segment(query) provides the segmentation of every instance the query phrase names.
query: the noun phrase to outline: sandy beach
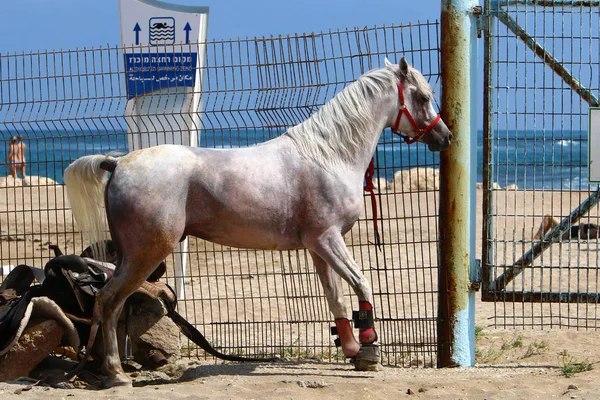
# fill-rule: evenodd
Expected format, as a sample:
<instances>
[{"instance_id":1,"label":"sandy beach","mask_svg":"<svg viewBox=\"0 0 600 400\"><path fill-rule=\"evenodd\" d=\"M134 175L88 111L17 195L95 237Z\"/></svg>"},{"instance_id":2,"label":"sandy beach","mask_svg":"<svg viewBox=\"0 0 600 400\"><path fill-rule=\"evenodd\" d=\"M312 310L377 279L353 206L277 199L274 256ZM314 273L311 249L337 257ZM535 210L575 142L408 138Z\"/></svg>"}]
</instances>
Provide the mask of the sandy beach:
<instances>
[{"instance_id":1,"label":"sandy beach","mask_svg":"<svg viewBox=\"0 0 600 400\"><path fill-rule=\"evenodd\" d=\"M138 375L134 388L119 388L92 392L81 389L27 388L24 382L0 383L0 394L9 398L17 394L24 399L80 397L115 399L127 398L294 399L308 398L323 399L355 399L405 397L450 399L458 398L497 399L528 398L600 398L600 387L597 383L600 333L590 330L536 328L498 329L493 327L523 321L524 312L547 324L558 319L563 321L567 313L588 318L595 324L596 307L495 303L483 303L476 293L477 367L439 370L425 367L435 362L425 353L418 357L420 367L385 366L379 373L354 372L349 364L338 361L292 361L282 364L242 364L184 359L162 371ZM330 317L323 300L309 300L321 293L306 255L244 252L239 253L197 240L190 240L190 278L185 286L186 294L202 301L180 303L181 309L192 323L210 324L226 315L234 322L272 320L281 316L320 321L316 329L299 332L276 325L280 333L263 333L255 340L287 338L328 343L332 340L326 332ZM377 293L391 293L376 298L377 318L400 318L413 315L426 316L435 314L436 269L426 267L436 263L437 226L435 216L439 199L436 191L405 194L386 193L382 196L380 229L386 246L378 253L371 244L357 242L370 232L371 220L361 220L346 239L358 263L363 266ZM47 244L57 244L67 252L80 252L84 245L73 224L62 185L0 187L0 227L2 231L0 262L3 266L23 263L41 267L52 257ZM567 192L536 192L512 189L494 191L497 207L495 221L497 244L496 265L510 265L529 245L543 214L564 216L587 195L576 196ZM595 274L582 279L576 267L584 266L586 272L598 265L596 240L554 245L513 283L512 289L539 290L558 284L552 278L556 273L565 279L557 287L573 290L582 285L590 291L597 291ZM568 366L588 363L593 370L567 377ZM540 277L542 264L567 265L566 269L547 272ZM477 257L481 257L481 214L478 210ZM220 340L228 331L224 328L205 332ZM477 189L477 206L481 208L481 189ZM365 215L371 214L368 200ZM280 286L281 293L271 292ZM267 291L271 297L259 296Z\"/></svg>"}]
</instances>

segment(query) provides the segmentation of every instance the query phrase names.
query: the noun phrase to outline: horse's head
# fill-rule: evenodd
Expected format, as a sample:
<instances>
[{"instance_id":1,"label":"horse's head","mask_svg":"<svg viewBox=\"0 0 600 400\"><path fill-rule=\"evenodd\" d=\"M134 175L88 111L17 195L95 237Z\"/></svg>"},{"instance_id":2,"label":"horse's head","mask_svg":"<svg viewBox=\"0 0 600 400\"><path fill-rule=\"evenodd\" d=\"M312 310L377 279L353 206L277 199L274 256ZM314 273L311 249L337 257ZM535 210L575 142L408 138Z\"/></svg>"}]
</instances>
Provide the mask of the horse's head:
<instances>
[{"instance_id":1,"label":"horse's head","mask_svg":"<svg viewBox=\"0 0 600 400\"><path fill-rule=\"evenodd\" d=\"M399 64L392 64L386 59L386 68L393 70L399 79L398 86L398 102L399 110L393 121L392 128L393 132L398 134L409 144L418 141L426 143L431 151L443 151L451 144L452 134L433 107L433 92L427 81L420 72L410 66L403 57Z\"/></svg>"}]
</instances>

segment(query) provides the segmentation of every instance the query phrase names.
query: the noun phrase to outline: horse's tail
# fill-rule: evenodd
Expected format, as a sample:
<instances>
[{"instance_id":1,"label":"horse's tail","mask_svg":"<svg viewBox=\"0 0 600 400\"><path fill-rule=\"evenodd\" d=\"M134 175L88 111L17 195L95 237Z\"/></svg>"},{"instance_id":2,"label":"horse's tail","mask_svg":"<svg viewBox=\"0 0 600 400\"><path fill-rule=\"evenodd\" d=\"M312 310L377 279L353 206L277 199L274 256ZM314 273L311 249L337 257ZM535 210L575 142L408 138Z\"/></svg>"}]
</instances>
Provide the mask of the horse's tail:
<instances>
[{"instance_id":1,"label":"horse's tail","mask_svg":"<svg viewBox=\"0 0 600 400\"><path fill-rule=\"evenodd\" d=\"M64 180L68 197L72 210L73 217L86 238L92 246L102 242L106 238L107 222L104 204L104 193L107 182L107 171L113 172L117 164L117 159L110 156L98 155L80 157L67 167L64 173ZM96 256L102 256L102 249L92 248Z\"/></svg>"}]
</instances>

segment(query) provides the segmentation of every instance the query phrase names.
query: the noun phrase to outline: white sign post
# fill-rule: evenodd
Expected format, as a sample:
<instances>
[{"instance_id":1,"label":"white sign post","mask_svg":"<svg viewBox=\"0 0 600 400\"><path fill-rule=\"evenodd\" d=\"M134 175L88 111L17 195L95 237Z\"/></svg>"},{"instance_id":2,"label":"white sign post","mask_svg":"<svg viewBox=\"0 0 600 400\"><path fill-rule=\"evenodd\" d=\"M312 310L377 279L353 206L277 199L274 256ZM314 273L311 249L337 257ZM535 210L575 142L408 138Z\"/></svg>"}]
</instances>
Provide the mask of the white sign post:
<instances>
[{"instance_id":1,"label":"white sign post","mask_svg":"<svg viewBox=\"0 0 600 400\"><path fill-rule=\"evenodd\" d=\"M594 107L590 107L588 112L589 118L588 144L589 148L589 183L600 183L600 108Z\"/></svg>"},{"instance_id":2,"label":"white sign post","mask_svg":"<svg viewBox=\"0 0 600 400\"><path fill-rule=\"evenodd\" d=\"M205 58L208 16L208 7L178 5L154 0L119 0L120 12L121 36L123 47L127 94L126 118L129 149L131 151L161 144L180 144L198 147L200 122L203 62ZM186 238L175 248L175 290L179 299L185 298L184 277L186 272L188 243Z\"/></svg>"}]
</instances>

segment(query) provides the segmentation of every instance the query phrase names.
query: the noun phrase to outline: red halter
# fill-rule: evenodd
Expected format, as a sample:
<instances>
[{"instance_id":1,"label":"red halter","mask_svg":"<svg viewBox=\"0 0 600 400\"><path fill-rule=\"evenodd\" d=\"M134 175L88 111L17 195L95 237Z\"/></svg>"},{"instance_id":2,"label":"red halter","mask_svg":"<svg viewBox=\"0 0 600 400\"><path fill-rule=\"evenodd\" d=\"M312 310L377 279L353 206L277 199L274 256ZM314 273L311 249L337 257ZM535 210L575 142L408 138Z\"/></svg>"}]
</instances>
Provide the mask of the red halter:
<instances>
[{"instance_id":1,"label":"red halter","mask_svg":"<svg viewBox=\"0 0 600 400\"><path fill-rule=\"evenodd\" d=\"M425 128L419 128L416 122L409 111L405 103L401 81L397 84L398 90L400 105L399 111L392 132L402 137L407 144L411 144L417 141L428 132L439 122L441 118L440 114L437 114L436 118ZM417 133L417 136L412 137L405 135L398 131L399 126L402 115L406 115L410 123Z\"/></svg>"},{"instance_id":2,"label":"red halter","mask_svg":"<svg viewBox=\"0 0 600 400\"><path fill-rule=\"evenodd\" d=\"M401 83L399 81L398 86L398 91L400 103L400 107L392 132L402 137L407 144L411 144L417 141L434 127L441 119L440 113L436 117L426 128L419 128L406 106ZM378 229L377 205L373 182L372 180L375 172L374 159L372 159L365 174L365 182L364 191L370 193L372 208L372 212L375 236L375 243L380 249L381 243L380 237ZM398 129L402 115L406 115L417 134L414 138L407 135L402 134Z\"/></svg>"}]
</instances>

